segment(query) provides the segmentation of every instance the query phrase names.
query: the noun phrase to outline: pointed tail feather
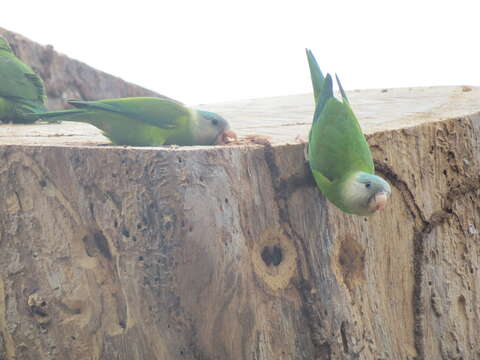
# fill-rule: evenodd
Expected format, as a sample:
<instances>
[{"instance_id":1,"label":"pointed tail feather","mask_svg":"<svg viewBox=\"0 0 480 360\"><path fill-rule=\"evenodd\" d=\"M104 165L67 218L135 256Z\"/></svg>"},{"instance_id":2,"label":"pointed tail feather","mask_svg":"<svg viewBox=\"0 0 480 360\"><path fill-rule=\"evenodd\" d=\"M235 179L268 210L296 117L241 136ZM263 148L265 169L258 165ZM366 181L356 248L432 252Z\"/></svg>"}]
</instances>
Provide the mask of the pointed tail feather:
<instances>
[{"instance_id":1,"label":"pointed tail feather","mask_svg":"<svg viewBox=\"0 0 480 360\"><path fill-rule=\"evenodd\" d=\"M325 105L329 99L333 97L333 82L331 77L328 73L326 77L324 80L323 86L320 90L320 96L317 100L313 121L314 125L318 121L323 110Z\"/></svg>"},{"instance_id":2,"label":"pointed tail feather","mask_svg":"<svg viewBox=\"0 0 480 360\"><path fill-rule=\"evenodd\" d=\"M71 110L63 110L47 112L33 113L29 114L25 114L26 118L32 120L41 120L49 122L56 123L63 121L82 121L84 116L84 111L80 110L73 109Z\"/></svg>"},{"instance_id":3,"label":"pointed tail feather","mask_svg":"<svg viewBox=\"0 0 480 360\"><path fill-rule=\"evenodd\" d=\"M345 91L344 90L339 78L337 74L335 74L336 80L339 87L342 98L345 103L349 104L349 100L348 99Z\"/></svg>"},{"instance_id":4,"label":"pointed tail feather","mask_svg":"<svg viewBox=\"0 0 480 360\"><path fill-rule=\"evenodd\" d=\"M319 120L323 110L325 106L329 99L333 97L333 83L330 74L328 74L324 80L323 87L320 92L320 96L317 101L313 118L312 126L309 133L309 145L311 142L311 138L314 128L319 124Z\"/></svg>"},{"instance_id":5,"label":"pointed tail feather","mask_svg":"<svg viewBox=\"0 0 480 360\"><path fill-rule=\"evenodd\" d=\"M314 92L315 103L317 103L322 91L325 79L321 70L311 50L307 49L306 48L306 52L310 70L312 84Z\"/></svg>"}]
</instances>

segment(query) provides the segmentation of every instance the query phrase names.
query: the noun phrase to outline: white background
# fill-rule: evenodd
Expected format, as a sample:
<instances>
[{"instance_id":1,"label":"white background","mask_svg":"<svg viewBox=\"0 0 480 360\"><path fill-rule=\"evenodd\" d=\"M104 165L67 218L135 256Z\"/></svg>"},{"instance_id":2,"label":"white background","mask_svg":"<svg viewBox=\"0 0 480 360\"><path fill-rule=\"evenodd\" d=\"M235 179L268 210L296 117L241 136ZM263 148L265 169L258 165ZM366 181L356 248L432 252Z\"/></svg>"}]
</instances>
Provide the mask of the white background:
<instances>
[{"instance_id":1,"label":"white background","mask_svg":"<svg viewBox=\"0 0 480 360\"><path fill-rule=\"evenodd\" d=\"M367 1L300 1L267 1L257 0L219 1L209 0L187 1L176 0L162 1L90 1L26 1L17 0L1 2L1 26L44 44L52 44L56 50L99 69L190 104L219 102L229 100L311 92L311 87L304 48L308 47L313 50L324 72L338 72L346 89L465 84L480 85L480 12L476 1Z\"/></svg>"}]
</instances>

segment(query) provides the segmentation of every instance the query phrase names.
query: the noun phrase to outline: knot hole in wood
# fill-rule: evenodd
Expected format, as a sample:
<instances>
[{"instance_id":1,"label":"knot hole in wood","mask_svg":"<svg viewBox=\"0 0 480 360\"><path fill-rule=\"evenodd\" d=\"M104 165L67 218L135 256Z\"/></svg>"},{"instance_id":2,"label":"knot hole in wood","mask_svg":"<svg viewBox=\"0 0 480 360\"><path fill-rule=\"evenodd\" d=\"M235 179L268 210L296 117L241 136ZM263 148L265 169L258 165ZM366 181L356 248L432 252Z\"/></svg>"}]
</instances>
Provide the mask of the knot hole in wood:
<instances>
[{"instance_id":1,"label":"knot hole in wood","mask_svg":"<svg viewBox=\"0 0 480 360\"><path fill-rule=\"evenodd\" d=\"M256 277L265 285L264 289L278 291L287 287L290 283L292 278L296 272L296 266L297 252L292 240L280 231L268 229L255 241L251 254Z\"/></svg>"}]
</instances>

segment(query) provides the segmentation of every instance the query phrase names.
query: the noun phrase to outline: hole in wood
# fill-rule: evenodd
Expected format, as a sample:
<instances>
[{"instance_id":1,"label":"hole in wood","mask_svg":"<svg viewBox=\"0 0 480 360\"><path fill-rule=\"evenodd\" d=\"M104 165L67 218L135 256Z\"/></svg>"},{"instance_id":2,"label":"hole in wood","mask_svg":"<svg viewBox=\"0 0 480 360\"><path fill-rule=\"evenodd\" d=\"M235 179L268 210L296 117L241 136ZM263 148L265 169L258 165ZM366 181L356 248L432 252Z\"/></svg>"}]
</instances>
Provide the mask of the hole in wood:
<instances>
[{"instance_id":1,"label":"hole in wood","mask_svg":"<svg viewBox=\"0 0 480 360\"><path fill-rule=\"evenodd\" d=\"M365 247L359 242L356 239L352 234L346 234L346 236L338 242L338 247L336 251L336 256L338 267L334 268L338 270L338 274L349 290L351 291L365 280Z\"/></svg>"},{"instance_id":2,"label":"hole in wood","mask_svg":"<svg viewBox=\"0 0 480 360\"><path fill-rule=\"evenodd\" d=\"M112 256L109 248L108 241L104 235L104 234L100 231L93 233L93 238L96 245L101 254L107 259L111 260Z\"/></svg>"},{"instance_id":3,"label":"hole in wood","mask_svg":"<svg viewBox=\"0 0 480 360\"><path fill-rule=\"evenodd\" d=\"M275 245L273 247L265 246L262 251L261 253L261 257L264 262L267 266L274 265L272 266L277 266L282 262L283 258L283 252L282 250L279 246Z\"/></svg>"},{"instance_id":4,"label":"hole in wood","mask_svg":"<svg viewBox=\"0 0 480 360\"><path fill-rule=\"evenodd\" d=\"M255 238L254 246L251 253L255 274L264 286L265 285L264 289L268 291L280 291L288 287L292 278L296 272L296 262L297 256L295 247L292 240L282 232L277 231L268 229Z\"/></svg>"}]
</instances>

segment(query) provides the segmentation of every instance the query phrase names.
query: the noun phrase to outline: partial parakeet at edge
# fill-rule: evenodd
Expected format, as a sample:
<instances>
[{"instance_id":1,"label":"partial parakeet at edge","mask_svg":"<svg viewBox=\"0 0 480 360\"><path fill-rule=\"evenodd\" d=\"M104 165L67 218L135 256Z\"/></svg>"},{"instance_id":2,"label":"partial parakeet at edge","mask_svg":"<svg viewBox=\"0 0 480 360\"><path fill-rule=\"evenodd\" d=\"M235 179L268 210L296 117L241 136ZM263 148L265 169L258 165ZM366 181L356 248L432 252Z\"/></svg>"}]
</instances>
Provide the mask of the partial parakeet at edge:
<instances>
[{"instance_id":1,"label":"partial parakeet at edge","mask_svg":"<svg viewBox=\"0 0 480 360\"><path fill-rule=\"evenodd\" d=\"M32 114L46 111L45 105L46 101L45 91L42 79L27 65L15 56L8 42L4 37L0 36L0 119L2 122L25 123L32 123L38 118L34 116L25 114Z\"/></svg>"},{"instance_id":2,"label":"partial parakeet at edge","mask_svg":"<svg viewBox=\"0 0 480 360\"><path fill-rule=\"evenodd\" d=\"M39 113L40 119L52 122L69 121L89 123L102 130L104 135L115 145L143 146L182 145L201 145L224 144L228 138L236 138L235 133L231 130L228 122L218 114L201 110L191 109L169 99L150 97L134 97L130 98L121 98L92 101L85 101L69 100L69 104L74 105L76 109Z\"/></svg>"},{"instance_id":3,"label":"partial parakeet at edge","mask_svg":"<svg viewBox=\"0 0 480 360\"><path fill-rule=\"evenodd\" d=\"M390 185L381 177L374 175L374 166L370 150L357 119L352 110L345 92L337 76L336 78L342 98L342 102L334 97L332 79L329 74L324 77L312 52L306 49L314 93L316 107L309 135L308 150L308 161L317 185L326 198L343 211L349 213L362 216L370 215L384 208L391 191Z\"/></svg>"}]
</instances>

